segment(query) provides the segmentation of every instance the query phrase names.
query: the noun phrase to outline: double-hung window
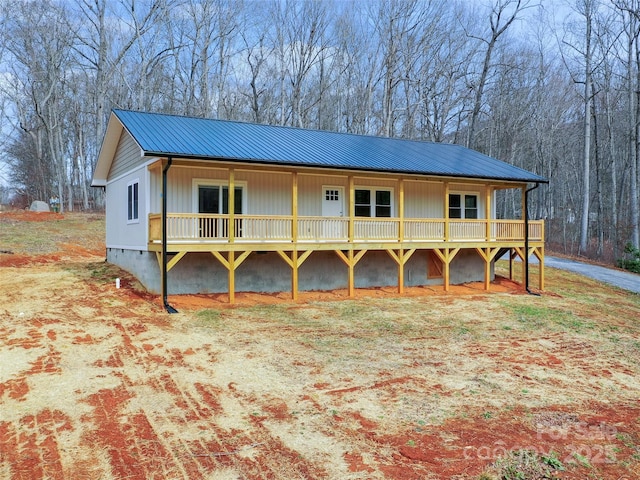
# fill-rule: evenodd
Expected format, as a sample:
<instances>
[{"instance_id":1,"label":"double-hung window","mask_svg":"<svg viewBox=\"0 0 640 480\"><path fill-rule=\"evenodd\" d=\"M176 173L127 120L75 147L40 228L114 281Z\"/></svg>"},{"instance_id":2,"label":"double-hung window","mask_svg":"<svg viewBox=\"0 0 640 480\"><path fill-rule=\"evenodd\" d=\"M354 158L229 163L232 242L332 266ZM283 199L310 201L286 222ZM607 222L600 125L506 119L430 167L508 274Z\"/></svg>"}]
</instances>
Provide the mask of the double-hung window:
<instances>
[{"instance_id":1,"label":"double-hung window","mask_svg":"<svg viewBox=\"0 0 640 480\"><path fill-rule=\"evenodd\" d=\"M478 219L478 194L465 194L453 193L449 195L449 218L454 219Z\"/></svg>"},{"instance_id":2,"label":"double-hung window","mask_svg":"<svg viewBox=\"0 0 640 480\"><path fill-rule=\"evenodd\" d=\"M392 211L392 190L388 189L377 189L373 188L361 189L355 189L355 216L362 217L378 217L387 218L391 217Z\"/></svg>"},{"instance_id":3,"label":"double-hung window","mask_svg":"<svg viewBox=\"0 0 640 480\"><path fill-rule=\"evenodd\" d=\"M127 185L127 219L128 223L136 223L139 219L139 180L134 180Z\"/></svg>"}]
</instances>

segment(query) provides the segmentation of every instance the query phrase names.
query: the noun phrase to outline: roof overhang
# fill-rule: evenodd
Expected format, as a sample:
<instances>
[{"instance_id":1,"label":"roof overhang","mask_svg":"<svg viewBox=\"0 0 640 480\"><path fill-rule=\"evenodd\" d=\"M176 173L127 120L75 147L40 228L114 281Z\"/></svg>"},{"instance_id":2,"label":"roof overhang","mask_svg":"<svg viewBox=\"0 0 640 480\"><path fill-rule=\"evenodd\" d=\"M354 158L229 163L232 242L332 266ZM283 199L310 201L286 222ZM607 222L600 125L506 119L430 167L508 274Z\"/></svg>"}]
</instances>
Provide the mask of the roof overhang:
<instances>
[{"instance_id":1,"label":"roof overhang","mask_svg":"<svg viewBox=\"0 0 640 480\"><path fill-rule=\"evenodd\" d=\"M330 163L315 161L317 156L310 155L305 140L300 141L297 134L291 138L291 131L298 132L303 130L230 122L233 127L232 134L240 126L244 132L236 134L236 143L252 138L273 137L275 132L286 132L293 141L307 156L297 157L286 149L275 151L263 148L255 141L247 148L237 149L225 147L212 149L204 140L213 138L217 135L229 143L235 139L220 134L220 121L209 120L208 128L203 128L202 119L136 112L113 110L110 116L91 184L94 188L106 186L123 131L127 131L140 149L141 156L148 157L181 159L209 163L224 163L293 171L311 169L318 171L351 172L361 172L367 174L405 176L429 178L471 180L516 185L549 183L547 179L518 167L510 166L512 172L506 172L500 167L506 163L474 151L469 152L498 163L496 168L468 169L417 168L415 161L401 165L387 162L383 169L378 165L355 164L351 162L338 162ZM347 139L359 138L356 150L364 138L367 143L374 141L380 147L382 138L348 135ZM318 135L328 135L335 140L337 132L323 132L308 130L317 143L322 140ZM415 145L405 151L411 156L417 149ZM176 122L187 125L181 130L176 127ZM264 135L264 128L274 128L268 135ZM350 153L350 148L347 144L343 156ZM217 150L214 156L205 150ZM388 144L381 145L389 153ZM398 139L384 139L384 142L393 141ZM442 164L442 158L434 166ZM273 154L268 157L261 154Z\"/></svg>"},{"instance_id":2,"label":"roof overhang","mask_svg":"<svg viewBox=\"0 0 640 480\"><path fill-rule=\"evenodd\" d=\"M508 178L455 174L450 173L446 174L430 172L419 172L408 170L401 170L346 167L286 162L261 159L210 157L198 155L187 155L183 153L178 153L154 151L143 151L143 157L170 158L177 160L184 160L197 162L210 163L218 162L223 163L231 163L238 166L253 167L266 167L270 169L284 169L289 171L294 170L308 170L342 172L347 174L351 173L404 176L436 178L453 181L458 180L473 180L483 182L498 182L506 185L510 184L520 186L524 184L548 184L549 180L541 177L536 179L528 178Z\"/></svg>"},{"instance_id":3,"label":"roof overhang","mask_svg":"<svg viewBox=\"0 0 640 480\"><path fill-rule=\"evenodd\" d=\"M117 116L112 112L110 116L94 172L91 184L92 187L105 187L107 183L108 175L111 168L112 164L124 126Z\"/></svg>"}]
</instances>

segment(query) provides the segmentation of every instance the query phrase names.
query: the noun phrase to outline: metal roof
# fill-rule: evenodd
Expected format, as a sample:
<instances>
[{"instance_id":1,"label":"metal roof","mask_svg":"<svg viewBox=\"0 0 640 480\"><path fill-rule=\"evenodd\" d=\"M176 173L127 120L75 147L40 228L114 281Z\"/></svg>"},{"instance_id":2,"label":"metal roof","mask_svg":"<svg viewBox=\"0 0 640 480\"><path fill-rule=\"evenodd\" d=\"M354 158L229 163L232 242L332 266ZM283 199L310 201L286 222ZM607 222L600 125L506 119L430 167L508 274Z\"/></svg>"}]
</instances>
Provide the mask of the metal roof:
<instances>
[{"instance_id":1,"label":"metal roof","mask_svg":"<svg viewBox=\"0 0 640 480\"><path fill-rule=\"evenodd\" d=\"M140 146L147 156L166 156L218 160L235 160L265 164L373 171L381 172L490 179L523 182L548 183L545 178L478 152L458 145L295 128L123 110L113 110L115 115Z\"/></svg>"}]
</instances>

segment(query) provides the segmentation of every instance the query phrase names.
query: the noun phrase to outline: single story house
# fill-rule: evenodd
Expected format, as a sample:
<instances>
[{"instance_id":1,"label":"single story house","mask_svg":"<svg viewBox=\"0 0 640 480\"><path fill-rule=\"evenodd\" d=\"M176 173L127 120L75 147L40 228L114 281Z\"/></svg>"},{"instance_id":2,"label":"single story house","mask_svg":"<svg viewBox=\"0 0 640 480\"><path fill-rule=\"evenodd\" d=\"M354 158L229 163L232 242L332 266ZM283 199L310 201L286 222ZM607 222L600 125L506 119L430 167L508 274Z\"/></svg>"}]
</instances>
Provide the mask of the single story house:
<instances>
[{"instance_id":1,"label":"single story house","mask_svg":"<svg viewBox=\"0 0 640 480\"><path fill-rule=\"evenodd\" d=\"M300 290L347 289L351 297L356 287L397 286L445 285L482 280L489 289L495 260L507 253L526 261L534 254L540 261L539 288L544 289L544 224L540 220L496 218L496 192L502 189L520 189L525 213L528 192L547 179L459 145L407 140L123 110L112 111L91 185L106 190L106 238L107 260L134 274L149 291L161 293L168 309L167 294L228 292L231 303L236 291L274 292L291 290L294 300Z\"/></svg>"}]
</instances>

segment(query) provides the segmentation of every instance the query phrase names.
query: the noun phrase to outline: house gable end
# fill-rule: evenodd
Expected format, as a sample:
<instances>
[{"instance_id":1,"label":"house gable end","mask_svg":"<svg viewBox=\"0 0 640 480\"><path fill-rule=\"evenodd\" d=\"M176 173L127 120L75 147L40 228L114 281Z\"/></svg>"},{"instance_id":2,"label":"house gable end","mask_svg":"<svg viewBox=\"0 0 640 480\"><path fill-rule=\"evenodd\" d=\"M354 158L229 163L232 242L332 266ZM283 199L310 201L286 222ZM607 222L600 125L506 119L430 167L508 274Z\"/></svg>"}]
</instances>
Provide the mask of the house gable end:
<instances>
[{"instance_id":1,"label":"house gable end","mask_svg":"<svg viewBox=\"0 0 640 480\"><path fill-rule=\"evenodd\" d=\"M127 131L123 129L116 147L107 178L109 181L119 177L136 168L140 164L143 159L140 148L133 138Z\"/></svg>"},{"instance_id":2,"label":"house gable end","mask_svg":"<svg viewBox=\"0 0 640 480\"><path fill-rule=\"evenodd\" d=\"M94 172L91 185L93 187L104 187L109 179L113 179L114 175L118 175L126 171L136 163L141 157L141 148L124 126L117 116L112 113L105 134Z\"/></svg>"}]
</instances>

